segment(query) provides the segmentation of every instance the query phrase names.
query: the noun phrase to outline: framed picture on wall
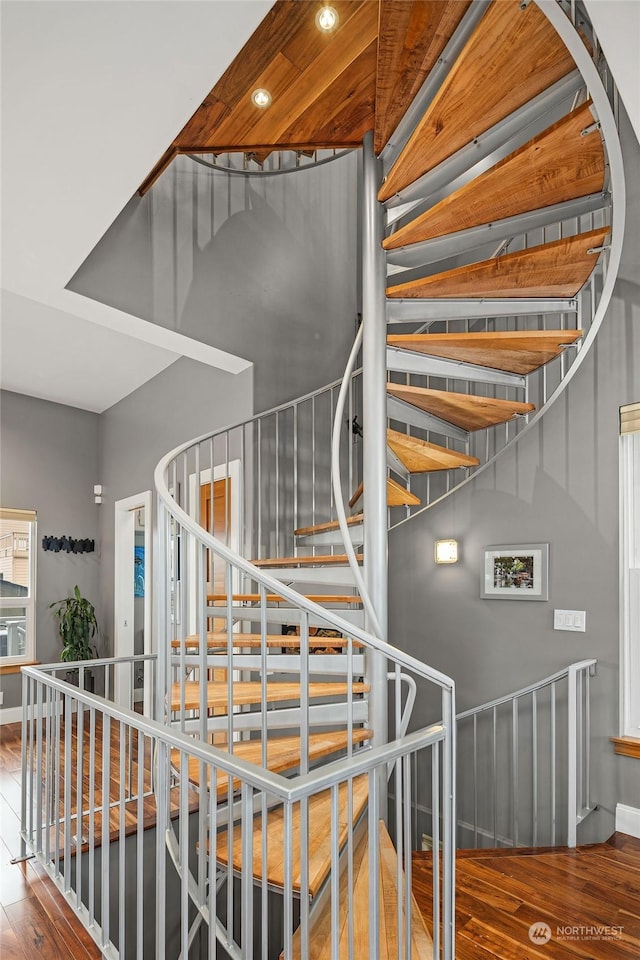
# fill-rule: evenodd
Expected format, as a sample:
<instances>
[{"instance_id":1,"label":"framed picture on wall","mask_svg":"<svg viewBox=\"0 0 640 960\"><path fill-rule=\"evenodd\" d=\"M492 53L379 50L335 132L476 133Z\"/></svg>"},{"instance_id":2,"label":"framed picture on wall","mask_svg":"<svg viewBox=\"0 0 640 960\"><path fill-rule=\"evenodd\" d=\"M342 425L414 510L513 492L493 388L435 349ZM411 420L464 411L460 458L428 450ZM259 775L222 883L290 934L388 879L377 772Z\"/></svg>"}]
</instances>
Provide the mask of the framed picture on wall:
<instances>
[{"instance_id":1,"label":"framed picture on wall","mask_svg":"<svg viewBox=\"0 0 640 960\"><path fill-rule=\"evenodd\" d=\"M548 601L548 574L549 544L520 544L518 545L493 545L485 547L483 553L483 566L481 582L481 597L487 599L532 600Z\"/></svg>"}]
</instances>

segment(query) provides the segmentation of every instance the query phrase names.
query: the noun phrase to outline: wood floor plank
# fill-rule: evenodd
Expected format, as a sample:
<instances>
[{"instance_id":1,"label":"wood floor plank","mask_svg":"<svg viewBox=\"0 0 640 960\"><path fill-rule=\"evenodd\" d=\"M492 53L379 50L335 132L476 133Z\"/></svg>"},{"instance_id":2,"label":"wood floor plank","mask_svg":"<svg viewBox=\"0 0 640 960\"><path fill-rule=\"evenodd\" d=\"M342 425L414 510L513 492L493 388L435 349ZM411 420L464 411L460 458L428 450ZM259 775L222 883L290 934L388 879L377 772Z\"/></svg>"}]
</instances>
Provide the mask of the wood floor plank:
<instances>
[{"instance_id":1,"label":"wood floor plank","mask_svg":"<svg viewBox=\"0 0 640 960\"><path fill-rule=\"evenodd\" d=\"M459 960L521 960L525 958L561 960L636 960L640 955L640 925L637 869L640 865L640 844L626 844L623 838L615 834L611 842L574 849L461 851L457 858L456 899L456 954ZM431 907L431 857L426 854L414 854L414 893L429 923ZM532 944L529 934L530 926L542 923L549 924L552 938L545 944Z\"/></svg>"}]
</instances>

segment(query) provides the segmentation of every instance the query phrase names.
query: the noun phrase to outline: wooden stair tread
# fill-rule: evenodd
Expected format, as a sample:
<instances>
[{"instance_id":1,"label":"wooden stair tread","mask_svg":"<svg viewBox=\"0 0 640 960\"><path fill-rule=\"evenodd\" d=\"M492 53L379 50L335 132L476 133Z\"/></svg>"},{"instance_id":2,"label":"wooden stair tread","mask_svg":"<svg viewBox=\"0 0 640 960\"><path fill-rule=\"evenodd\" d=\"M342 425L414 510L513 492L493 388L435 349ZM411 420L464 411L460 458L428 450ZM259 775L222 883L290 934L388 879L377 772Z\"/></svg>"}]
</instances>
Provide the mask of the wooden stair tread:
<instances>
[{"instance_id":1,"label":"wooden stair tread","mask_svg":"<svg viewBox=\"0 0 640 960\"><path fill-rule=\"evenodd\" d=\"M267 634L266 639L267 648L300 648L300 635ZM232 633L232 647L244 647L252 649L261 648L262 644L261 633ZM319 648L323 649L331 647L338 648L346 647L348 641L346 637L332 637L310 636L308 641L310 649ZM219 632L207 632L207 650L227 650L228 642L228 634ZM186 650L199 650L200 642L200 636L196 634L185 637L184 644ZM183 641L174 639L171 643L172 648L180 650ZM362 646L360 641L352 640L353 648Z\"/></svg>"},{"instance_id":2,"label":"wooden stair tread","mask_svg":"<svg viewBox=\"0 0 640 960\"><path fill-rule=\"evenodd\" d=\"M356 696L369 692L369 685L363 682L355 681L350 685L344 682L313 681L308 683L309 699L348 695L349 691ZM171 699L171 710L198 710L200 706L200 696L201 684L197 681L184 681L184 703L181 702L181 685L177 683L172 684ZM257 704L262 703L262 685L260 681L234 681L232 685L232 702L233 706ZM302 685L298 682L269 680L266 685L266 702L271 703L283 701L300 700ZM208 709L228 710L228 685L226 680L206 682L206 700Z\"/></svg>"},{"instance_id":3,"label":"wooden stair tread","mask_svg":"<svg viewBox=\"0 0 640 960\"><path fill-rule=\"evenodd\" d=\"M308 806L308 844L309 891L312 898L317 894L331 868L331 846L328 826L331 820L331 789L309 797ZM284 809L280 807L269 812L266 819L267 839L267 860L265 872L269 883L284 888ZM300 804L295 804L293 808L293 840L292 844L293 882L294 891L301 892L300 855ZM353 822L356 823L366 806L368 797L368 776L362 775L353 779ZM253 876L256 881L261 881L263 872L262 853L262 818L255 818L253 834ZM343 846L348 836L347 803L347 783L342 783L339 788L339 847ZM233 830L232 861L234 869L240 871L242 862L242 831L237 825ZM217 836L216 847L216 859L223 865L228 864L228 841L227 832L224 828Z\"/></svg>"},{"instance_id":4,"label":"wooden stair tread","mask_svg":"<svg viewBox=\"0 0 640 960\"><path fill-rule=\"evenodd\" d=\"M397 854L384 823L380 820L379 831L379 887L380 923L379 954L380 960L396 960L398 953L397 930ZM369 872L368 837L366 833L356 846L353 856L353 942L354 956L360 958L369 957ZM309 945L305 960L331 960L332 954L331 931L331 903L329 899L318 915L312 918L309 933ZM412 935L411 960L431 960L433 947L432 939L413 894L411 900ZM347 871L343 871L340 878L339 915L340 936L339 957L348 956L349 932ZM301 928L297 929L293 939L293 960L302 960L302 945Z\"/></svg>"},{"instance_id":5,"label":"wooden stair tread","mask_svg":"<svg viewBox=\"0 0 640 960\"><path fill-rule=\"evenodd\" d=\"M376 79L374 153L379 155L405 113L451 37L470 4L470 0L440 0L424 3L399 3L395 0L381 0L379 22Z\"/></svg>"},{"instance_id":6,"label":"wooden stair tread","mask_svg":"<svg viewBox=\"0 0 640 960\"><path fill-rule=\"evenodd\" d=\"M337 565L345 565L349 563L348 557L344 554L331 554L327 555L301 556L278 558L269 558L251 561L254 565L263 568L294 567L298 567L322 565L328 566ZM359 554L355 556L360 564L363 560L363 555Z\"/></svg>"},{"instance_id":7,"label":"wooden stair tread","mask_svg":"<svg viewBox=\"0 0 640 960\"><path fill-rule=\"evenodd\" d=\"M395 397L434 415L445 421L469 431L477 430L508 421L519 415L523 415L536 409L534 404L510 400L497 399L469 394L454 393L402 384L389 383L387 387L388 393Z\"/></svg>"},{"instance_id":8,"label":"wooden stair tread","mask_svg":"<svg viewBox=\"0 0 640 960\"><path fill-rule=\"evenodd\" d=\"M589 277L598 260L599 253L588 253L588 249L600 248L610 232L608 226L574 236L453 269L427 277L409 281L387 288L387 298L443 298L486 297L505 298L572 297L577 294Z\"/></svg>"},{"instance_id":9,"label":"wooden stair tread","mask_svg":"<svg viewBox=\"0 0 640 960\"><path fill-rule=\"evenodd\" d=\"M389 346L425 354L524 375L533 371L560 354L564 346L573 343L582 336L582 330L541 330L537 331L517 331L474 333L389 335L388 340Z\"/></svg>"},{"instance_id":10,"label":"wooden stair tread","mask_svg":"<svg viewBox=\"0 0 640 960\"><path fill-rule=\"evenodd\" d=\"M574 62L555 30L535 3L529 3L523 8L519 0L494 0L462 50L457 60L389 173L378 194L379 201L387 200L494 125L518 109L574 69ZM513 64L517 64L518 80L514 83Z\"/></svg>"},{"instance_id":11,"label":"wooden stair tread","mask_svg":"<svg viewBox=\"0 0 640 960\"><path fill-rule=\"evenodd\" d=\"M397 506L419 505L421 502L417 496L388 476L387 481L387 503L388 507ZM353 507L359 500L363 494L364 488L362 481L356 489L349 502L349 507Z\"/></svg>"},{"instance_id":12,"label":"wooden stair tread","mask_svg":"<svg viewBox=\"0 0 640 960\"><path fill-rule=\"evenodd\" d=\"M476 458L408 435L388 428L387 433L387 444L410 473L428 472L474 466L478 466L480 461Z\"/></svg>"},{"instance_id":13,"label":"wooden stair tread","mask_svg":"<svg viewBox=\"0 0 640 960\"><path fill-rule=\"evenodd\" d=\"M296 529L293 533L297 536L303 536L335 530L339 528L339 522L337 520ZM347 526L356 525L363 522L363 514L361 513L346 518Z\"/></svg>"},{"instance_id":14,"label":"wooden stair tread","mask_svg":"<svg viewBox=\"0 0 640 960\"><path fill-rule=\"evenodd\" d=\"M300 766L301 740L300 736L270 736L267 740L267 770L280 773ZM347 749L349 740L348 731L339 730L322 733L309 733L309 760L313 761ZM254 740L234 742L233 756L262 767L262 741ZM188 758L188 778L190 783L199 788L201 781L201 762L196 758ZM216 790L219 797L227 794L229 777L224 771L218 770L216 776ZM356 727L352 732L351 742L355 745L366 742L371 736L371 730ZM172 764L178 773L180 772L180 752L176 750L171 753ZM234 791L241 785L238 778L233 781ZM226 745L215 744L218 749L227 750ZM210 785L209 771L207 769L207 790Z\"/></svg>"},{"instance_id":15,"label":"wooden stair tread","mask_svg":"<svg viewBox=\"0 0 640 960\"><path fill-rule=\"evenodd\" d=\"M602 191L605 171L604 151L600 132L596 129L583 137L580 133L594 123L589 100L476 178L448 196L411 222L400 228L383 242L383 247L388 250L449 234Z\"/></svg>"},{"instance_id":16,"label":"wooden stair tread","mask_svg":"<svg viewBox=\"0 0 640 960\"><path fill-rule=\"evenodd\" d=\"M360 597L355 595L319 594L304 594L306 599L319 604L338 604L361 605L362 601ZM244 593L242 594L233 594L231 598L233 603L260 603L262 599L259 593ZM207 602L211 604L226 604L228 599L228 594L207 594ZM289 602L285 598L278 594L267 594L265 598L268 603L279 603L288 604Z\"/></svg>"}]
</instances>

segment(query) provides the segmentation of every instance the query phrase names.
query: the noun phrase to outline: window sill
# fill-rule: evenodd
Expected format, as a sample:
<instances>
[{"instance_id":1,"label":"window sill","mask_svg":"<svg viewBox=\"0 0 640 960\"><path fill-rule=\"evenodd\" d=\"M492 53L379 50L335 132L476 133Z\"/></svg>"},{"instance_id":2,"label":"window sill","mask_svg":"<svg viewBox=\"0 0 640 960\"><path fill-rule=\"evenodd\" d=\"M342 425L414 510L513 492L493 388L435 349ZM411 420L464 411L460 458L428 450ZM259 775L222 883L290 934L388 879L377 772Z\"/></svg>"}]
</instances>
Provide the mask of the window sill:
<instances>
[{"instance_id":1,"label":"window sill","mask_svg":"<svg viewBox=\"0 0 640 960\"><path fill-rule=\"evenodd\" d=\"M614 752L619 755L637 758L640 759L640 738L630 737L627 736L623 737L611 737L610 739L614 746Z\"/></svg>"},{"instance_id":2,"label":"window sill","mask_svg":"<svg viewBox=\"0 0 640 960\"><path fill-rule=\"evenodd\" d=\"M0 675L18 674L23 666L33 666L38 665L41 661L27 661L18 664L4 665L0 665Z\"/></svg>"}]
</instances>

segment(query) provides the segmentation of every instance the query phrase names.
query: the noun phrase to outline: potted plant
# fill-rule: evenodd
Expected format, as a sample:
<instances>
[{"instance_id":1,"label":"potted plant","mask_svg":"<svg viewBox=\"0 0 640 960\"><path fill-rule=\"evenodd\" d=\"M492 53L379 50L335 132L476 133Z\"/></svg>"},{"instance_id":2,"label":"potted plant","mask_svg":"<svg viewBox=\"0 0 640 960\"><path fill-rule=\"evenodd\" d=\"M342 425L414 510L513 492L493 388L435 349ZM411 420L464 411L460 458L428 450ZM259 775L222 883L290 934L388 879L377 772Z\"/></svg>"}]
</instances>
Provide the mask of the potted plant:
<instances>
[{"instance_id":1,"label":"potted plant","mask_svg":"<svg viewBox=\"0 0 640 960\"><path fill-rule=\"evenodd\" d=\"M54 602L49 605L58 621L58 632L62 642L60 660L64 662L72 662L91 659L97 656L97 650L93 641L98 632L98 625L93 604L81 595L79 588L76 584L73 596ZM93 690L93 676L91 671L85 671L85 689ZM67 674L69 681L78 684L78 670L70 670Z\"/></svg>"}]
</instances>

